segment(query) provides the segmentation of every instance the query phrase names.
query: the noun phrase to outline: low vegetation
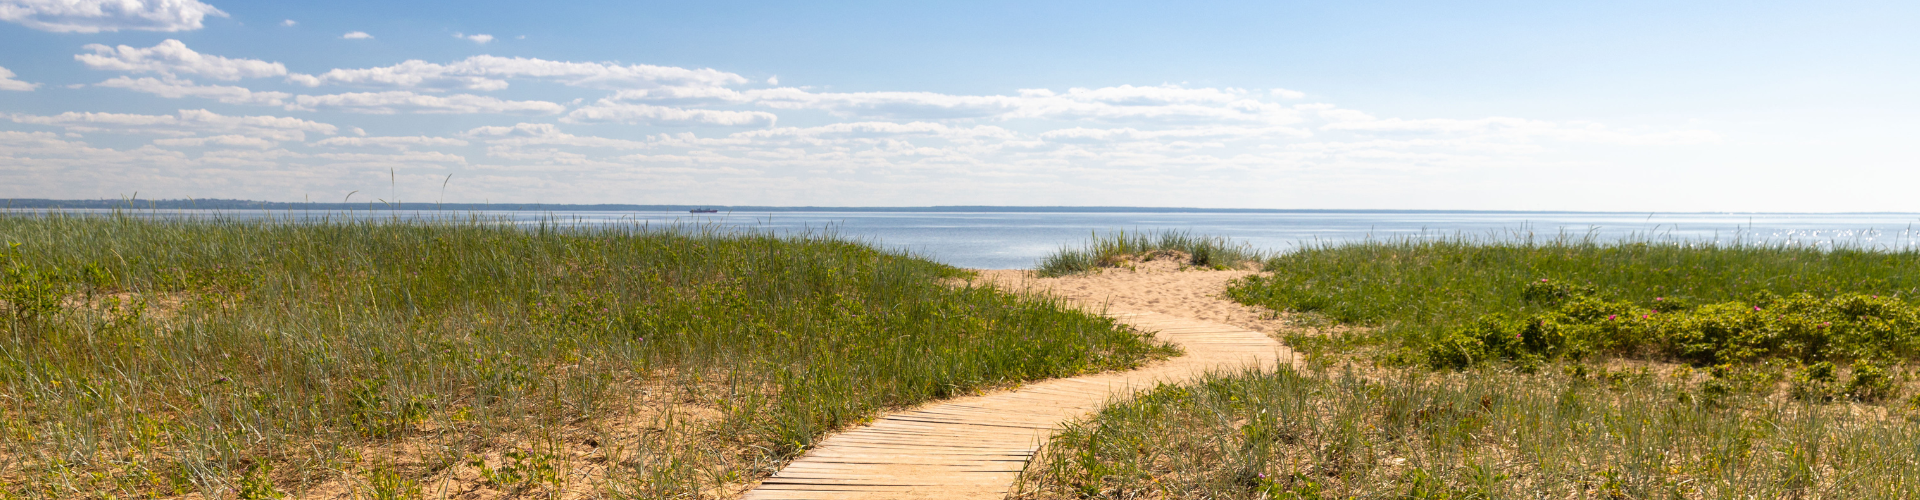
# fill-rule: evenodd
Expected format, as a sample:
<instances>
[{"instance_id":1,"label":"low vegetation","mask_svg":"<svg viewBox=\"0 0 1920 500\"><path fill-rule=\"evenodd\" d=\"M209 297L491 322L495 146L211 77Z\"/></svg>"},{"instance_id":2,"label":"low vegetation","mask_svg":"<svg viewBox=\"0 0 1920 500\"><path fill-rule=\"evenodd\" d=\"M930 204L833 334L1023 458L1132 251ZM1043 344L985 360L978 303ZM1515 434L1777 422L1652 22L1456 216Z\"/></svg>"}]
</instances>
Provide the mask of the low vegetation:
<instances>
[{"instance_id":1,"label":"low vegetation","mask_svg":"<svg viewBox=\"0 0 1920 500\"><path fill-rule=\"evenodd\" d=\"M1061 276L1091 272L1104 268L1123 267L1133 262L1161 259L1176 259L1186 266L1208 269L1226 269L1260 262L1266 256L1243 244L1238 244L1221 237L1196 236L1186 231L1170 230L1128 232L1118 231L1103 235L1095 234L1084 247L1063 249L1044 257L1036 268L1036 274L1045 277Z\"/></svg>"},{"instance_id":2,"label":"low vegetation","mask_svg":"<svg viewBox=\"0 0 1920 500\"><path fill-rule=\"evenodd\" d=\"M1699 245L1682 242L1630 241L1604 244L1589 240L1556 239L1544 243L1459 239L1382 241L1308 247L1269 259L1265 274L1236 283L1227 293L1238 302L1302 314L1305 319L1368 327L1353 343L1375 346L1394 364L1430 364L1454 367L1496 358L1523 361L1602 354L1707 365L1775 358L1802 363L1910 357L1920 337L1910 301L1920 298L1920 252L1775 245ZM1322 344L1314 339L1301 339L1304 347Z\"/></svg>"},{"instance_id":3,"label":"low vegetation","mask_svg":"<svg viewBox=\"0 0 1920 500\"><path fill-rule=\"evenodd\" d=\"M191 496L252 499L319 496L383 498L534 496L547 497L694 498L727 496L809 447L824 433L899 406L1027 380L1130 367L1170 351L1138 332L1046 300L951 284L962 270L827 235L773 235L690 227L515 225L482 220L396 221L149 220L134 216L0 215L0 498Z\"/></svg>"},{"instance_id":4,"label":"low vegetation","mask_svg":"<svg viewBox=\"0 0 1920 500\"><path fill-rule=\"evenodd\" d=\"M1527 285L1528 296L1552 307L1523 318L1510 319L1501 313L1485 314L1469 324L1453 326L1426 347L1423 360L1436 367L1463 368L1498 358L1528 366L1547 360L1583 359L1599 355L1664 359L1704 366L1743 364L1777 359L1799 364L1839 361L1890 362L1913 359L1920 349L1920 308L1899 298L1850 293L1825 298L1801 292L1784 298L1762 290L1747 299L1697 305L1657 296L1645 303L1597 298L1594 291L1556 285L1543 278Z\"/></svg>"},{"instance_id":5,"label":"low vegetation","mask_svg":"<svg viewBox=\"0 0 1920 500\"><path fill-rule=\"evenodd\" d=\"M1481 367L1462 372L1415 369L1371 373L1285 370L1225 375L1191 385L1164 387L1107 409L1054 438L1023 480L1021 498L1333 499L1338 498L1443 499L1545 498L1641 499L1646 498L1912 498L1920 495L1920 479L1912 471L1920 456L1920 427L1911 408L1862 407L1765 397L1764 392L1718 389L1706 375L1685 371L1569 369L1531 374Z\"/></svg>"},{"instance_id":6,"label":"low vegetation","mask_svg":"<svg viewBox=\"0 0 1920 500\"><path fill-rule=\"evenodd\" d=\"M1911 472L1920 459L1920 303L1920 252L1757 244L1715 245L1640 240L1606 243L1576 239L1501 241L1454 239L1361 242L1310 246L1268 259L1264 274L1239 281L1227 291L1234 300L1286 312L1296 328L1286 340L1307 353L1315 369L1224 374L1203 383L1165 387L1107 410L1054 439L1022 484L1027 498L1179 498L1900 498L1916 496L1920 481Z\"/></svg>"}]
</instances>

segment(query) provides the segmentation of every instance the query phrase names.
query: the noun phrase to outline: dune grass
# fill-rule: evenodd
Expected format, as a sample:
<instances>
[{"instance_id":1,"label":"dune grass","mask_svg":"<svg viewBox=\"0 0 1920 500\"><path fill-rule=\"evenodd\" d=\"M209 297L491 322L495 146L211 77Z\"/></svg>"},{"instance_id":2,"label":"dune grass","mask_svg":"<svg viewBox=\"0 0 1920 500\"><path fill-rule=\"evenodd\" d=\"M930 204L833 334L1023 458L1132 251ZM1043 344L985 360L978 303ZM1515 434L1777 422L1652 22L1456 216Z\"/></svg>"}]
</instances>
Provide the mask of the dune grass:
<instances>
[{"instance_id":1,"label":"dune grass","mask_svg":"<svg viewBox=\"0 0 1920 500\"><path fill-rule=\"evenodd\" d=\"M1266 257L1245 244L1237 244L1224 237L1197 236L1180 230L1151 230L1131 232L1116 231L1103 235L1095 233L1083 247L1062 249L1043 258L1036 268L1036 274L1046 277L1060 276L1090 272L1102 268L1120 267L1130 260L1152 260L1158 258L1180 258L1184 265L1213 269L1224 269L1261 261Z\"/></svg>"},{"instance_id":2,"label":"dune grass","mask_svg":"<svg viewBox=\"0 0 1920 500\"><path fill-rule=\"evenodd\" d=\"M1022 482L1024 498L1907 498L1920 491L1920 401L1914 344L1920 340L1920 252L1762 244L1704 245L1681 241L1561 239L1540 241L1451 238L1312 245L1267 260L1267 275L1245 278L1227 291L1234 300L1286 312L1298 328L1286 335L1289 345L1308 351L1313 369L1222 374L1201 383L1165 387L1105 410L1052 440Z\"/></svg>"},{"instance_id":3,"label":"dune grass","mask_svg":"<svg viewBox=\"0 0 1920 500\"><path fill-rule=\"evenodd\" d=\"M148 220L134 216L0 215L0 302L0 400L0 498L199 496L221 498L333 495L378 498L438 498L452 495L653 498L723 497L809 447L822 434L891 408L1022 381L1130 367L1171 349L1104 318L1075 311L1051 301L951 283L965 271L824 234L782 236L702 227L512 225L483 220L398 221Z\"/></svg>"},{"instance_id":4,"label":"dune grass","mask_svg":"<svg viewBox=\"0 0 1920 500\"><path fill-rule=\"evenodd\" d=\"M1884 302L1887 307L1907 307L1920 296L1920 252L1757 244L1716 245L1674 241L1632 240L1613 242L1565 238L1542 241L1503 241L1463 237L1433 240L1395 240L1309 246L1270 259L1264 268L1270 273L1238 282L1227 291L1235 301L1319 317L1335 323L1366 326L1367 338L1353 340L1385 347L1406 363L1426 363L1433 346L1480 322L1523 323L1558 320L1564 324L1577 323L1555 315L1572 299L1585 298L1623 320L1688 319L1676 314L1769 305L1802 295L1809 300L1854 297ZM1804 363L1821 362L1826 353L1815 352L1792 359ZM1902 342L1916 339L1920 332L1897 332ZM1645 347L1635 343L1615 354L1642 354L1631 349ZM1722 361L1712 356L1694 360L1709 365ZM1307 348L1318 343L1316 339L1300 339ZM1758 316L1775 316L1776 309L1765 309ZM1494 330L1518 328L1498 324Z\"/></svg>"},{"instance_id":5,"label":"dune grass","mask_svg":"<svg viewBox=\"0 0 1920 500\"><path fill-rule=\"evenodd\" d=\"M1914 409L1879 410L1772 398L1753 392L1715 393L1691 375L1662 375L1641 371L1569 371L1529 375L1486 368L1458 372L1413 369L1361 375L1336 371L1272 371L1221 375L1196 384L1164 387L1112 407L1056 436L1022 480L1020 498L1391 499L1613 498L1912 498L1920 494L1920 426Z\"/></svg>"}]
</instances>

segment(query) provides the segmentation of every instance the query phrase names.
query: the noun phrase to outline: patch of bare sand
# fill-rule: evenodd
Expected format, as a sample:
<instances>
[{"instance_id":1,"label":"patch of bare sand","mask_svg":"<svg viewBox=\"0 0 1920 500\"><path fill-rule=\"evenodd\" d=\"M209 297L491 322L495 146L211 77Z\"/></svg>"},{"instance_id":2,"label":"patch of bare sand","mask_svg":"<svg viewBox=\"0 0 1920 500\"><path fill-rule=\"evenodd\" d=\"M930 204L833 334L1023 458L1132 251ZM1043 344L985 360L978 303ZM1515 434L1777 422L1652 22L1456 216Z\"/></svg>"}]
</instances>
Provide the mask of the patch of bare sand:
<instances>
[{"instance_id":1,"label":"patch of bare sand","mask_svg":"<svg viewBox=\"0 0 1920 500\"><path fill-rule=\"evenodd\" d=\"M1161 258L1152 260L1122 263L1121 267L1105 268L1093 273L1044 279L1027 270L980 270L975 282L989 284L1008 291L1052 294L1070 301L1096 313L1108 310L1148 311L1227 324L1273 335L1285 328L1284 316L1272 310L1237 303L1223 295L1230 282L1259 273L1245 270L1214 270L1183 265L1180 258Z\"/></svg>"}]
</instances>

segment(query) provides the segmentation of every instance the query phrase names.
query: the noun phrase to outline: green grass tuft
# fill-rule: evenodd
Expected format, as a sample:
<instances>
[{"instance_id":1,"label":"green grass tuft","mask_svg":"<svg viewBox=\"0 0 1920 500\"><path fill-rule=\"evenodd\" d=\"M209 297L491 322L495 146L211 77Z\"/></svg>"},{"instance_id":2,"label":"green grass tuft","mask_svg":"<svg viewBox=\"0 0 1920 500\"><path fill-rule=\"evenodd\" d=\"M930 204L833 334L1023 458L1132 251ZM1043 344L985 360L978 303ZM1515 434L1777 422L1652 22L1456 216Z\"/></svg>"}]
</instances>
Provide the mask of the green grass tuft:
<instances>
[{"instance_id":1,"label":"green grass tuft","mask_svg":"<svg viewBox=\"0 0 1920 500\"><path fill-rule=\"evenodd\" d=\"M1178 252L1184 254L1184 265L1215 269L1226 269L1263 260L1266 256L1244 244L1237 244L1224 237L1195 236L1186 231L1171 230L1129 232L1117 231L1104 235L1094 234L1085 246L1060 250L1043 258L1036 270L1037 275L1049 277L1085 273L1104 267L1115 267L1128 258L1150 260L1159 256L1164 252Z\"/></svg>"}]
</instances>

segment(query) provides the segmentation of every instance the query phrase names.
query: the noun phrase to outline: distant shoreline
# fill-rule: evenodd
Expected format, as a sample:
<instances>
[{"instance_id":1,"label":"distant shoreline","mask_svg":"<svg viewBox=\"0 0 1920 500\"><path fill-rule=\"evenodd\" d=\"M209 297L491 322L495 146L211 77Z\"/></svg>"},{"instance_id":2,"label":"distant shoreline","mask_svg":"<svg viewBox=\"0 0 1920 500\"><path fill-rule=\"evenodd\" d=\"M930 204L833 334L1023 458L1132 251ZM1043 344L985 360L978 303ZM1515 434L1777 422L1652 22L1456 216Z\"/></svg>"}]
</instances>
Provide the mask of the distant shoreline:
<instances>
[{"instance_id":1,"label":"distant shoreline","mask_svg":"<svg viewBox=\"0 0 1920 500\"><path fill-rule=\"evenodd\" d=\"M1916 212L1695 212L1539 210L1434 210L1412 209L1249 209L1227 208L1101 206L994 206L972 205L903 207L763 206L664 204L656 205L618 204L470 203L437 203L405 202L391 205L380 202L334 203L280 202L228 199L173 199L151 200L98 199L94 200L0 199L0 209L66 209L70 210L149 209L176 210L277 210L477 211L626 212L684 212L697 208L719 210L719 214L767 212L861 212L986 213L1214 213L1231 214L1348 213L1388 214L1397 213L1634 214L1796 214L1819 215L1870 214L1920 214Z\"/></svg>"}]
</instances>

